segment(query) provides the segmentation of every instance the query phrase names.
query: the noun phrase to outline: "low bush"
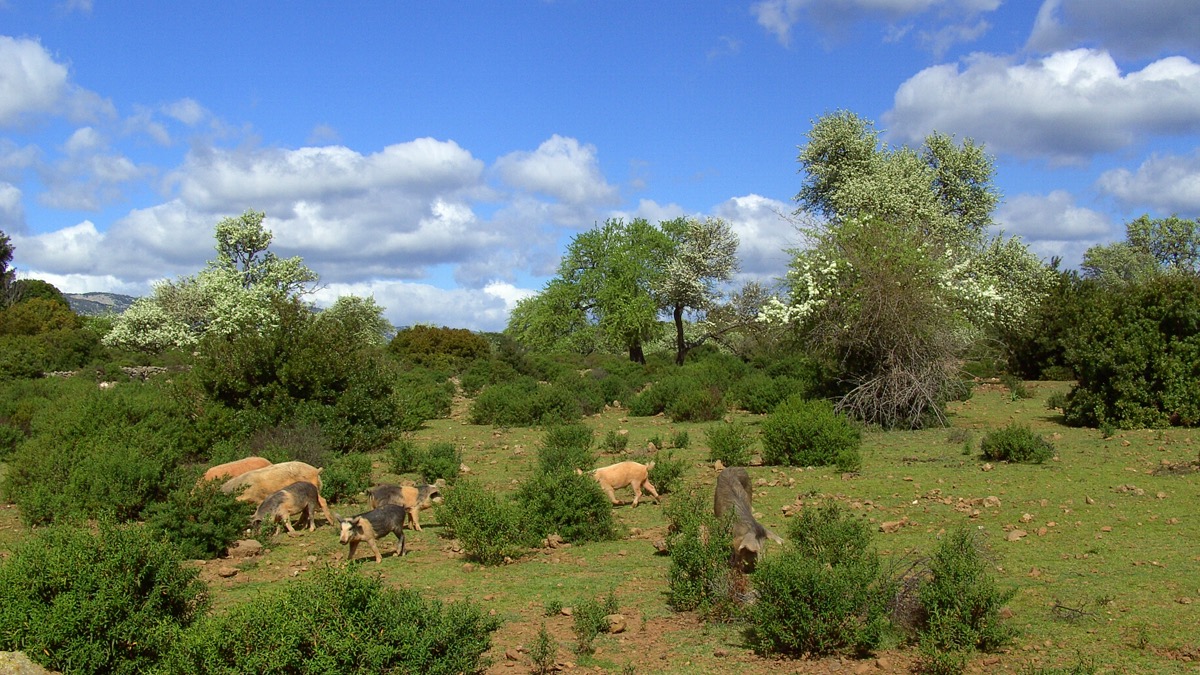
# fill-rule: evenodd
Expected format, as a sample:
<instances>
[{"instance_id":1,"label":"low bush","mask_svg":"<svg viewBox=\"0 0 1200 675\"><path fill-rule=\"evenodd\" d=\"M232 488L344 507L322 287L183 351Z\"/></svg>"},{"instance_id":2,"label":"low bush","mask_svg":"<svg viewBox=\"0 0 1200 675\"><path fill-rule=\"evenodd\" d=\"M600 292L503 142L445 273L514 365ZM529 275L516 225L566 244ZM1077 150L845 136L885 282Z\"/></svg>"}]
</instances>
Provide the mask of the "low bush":
<instances>
[{"instance_id":1,"label":"low bush","mask_svg":"<svg viewBox=\"0 0 1200 675\"><path fill-rule=\"evenodd\" d=\"M885 572L879 554L870 547L869 526L833 503L818 509L805 510L803 515L789 526L790 544L781 552L760 561L752 577L757 599L747 610L750 644L757 653L818 656L834 654L863 655L882 645L890 632L889 604L896 591L895 579Z\"/></svg>"},{"instance_id":2,"label":"low bush","mask_svg":"<svg viewBox=\"0 0 1200 675\"><path fill-rule=\"evenodd\" d=\"M742 379L731 388L730 396L740 408L755 414L766 414L772 412L776 406L793 395L807 395L810 389L805 382L798 378L786 376L773 377L763 372L757 372Z\"/></svg>"},{"instance_id":3,"label":"low bush","mask_svg":"<svg viewBox=\"0 0 1200 675\"><path fill-rule=\"evenodd\" d=\"M715 386L708 386L686 387L675 398L666 405L665 413L673 422L701 422L719 419L726 413L728 408L721 390Z\"/></svg>"},{"instance_id":4,"label":"low bush","mask_svg":"<svg viewBox=\"0 0 1200 675\"><path fill-rule=\"evenodd\" d=\"M36 531L15 546L11 556L0 561L0 651L24 651L31 659L52 670L74 673L136 674L150 671L207 608L207 593L194 568L180 566L178 551L143 526L102 523L96 530L56 525Z\"/></svg>"},{"instance_id":5,"label":"low bush","mask_svg":"<svg viewBox=\"0 0 1200 675\"><path fill-rule=\"evenodd\" d=\"M730 522L715 519L710 496L695 491L677 496L667 504L665 510L668 521L667 547L670 558L668 577L667 605L676 611L696 611L704 618L714 620L728 619L737 615L739 610L738 592L748 590L744 576L734 571L731 565L731 539Z\"/></svg>"},{"instance_id":6,"label":"low bush","mask_svg":"<svg viewBox=\"0 0 1200 675\"><path fill-rule=\"evenodd\" d=\"M861 431L845 415L835 412L832 404L823 400L792 397L778 406L762 423L761 428L763 463L769 465L806 466L835 466L842 471L857 471L861 465Z\"/></svg>"},{"instance_id":7,"label":"low bush","mask_svg":"<svg viewBox=\"0 0 1200 675\"><path fill-rule=\"evenodd\" d=\"M570 391L554 384L542 384L528 376L484 388L474 400L470 409L470 423L501 426L531 426L541 424L558 424L578 421L582 414L578 401Z\"/></svg>"},{"instance_id":8,"label":"low bush","mask_svg":"<svg viewBox=\"0 0 1200 675\"><path fill-rule=\"evenodd\" d=\"M533 668L533 672L537 675L547 675L557 670L555 666L558 646L557 642L547 629L544 620L537 635L529 649L529 655Z\"/></svg>"},{"instance_id":9,"label":"low bush","mask_svg":"<svg viewBox=\"0 0 1200 675\"><path fill-rule=\"evenodd\" d=\"M425 368L413 368L397 376L397 382L392 394L392 401L400 416L392 422L395 430L403 432L416 430L422 427L426 421L449 417L456 389L455 385L442 374Z\"/></svg>"},{"instance_id":10,"label":"low bush","mask_svg":"<svg viewBox=\"0 0 1200 675\"><path fill-rule=\"evenodd\" d=\"M538 471L545 473L580 470L586 472L594 468L596 460L591 448L593 440L593 432L587 425L581 424L553 425L545 431L542 442L537 451Z\"/></svg>"},{"instance_id":11,"label":"low bush","mask_svg":"<svg viewBox=\"0 0 1200 675\"><path fill-rule=\"evenodd\" d=\"M628 445L628 435L619 433L615 430L609 430L606 434L600 446L602 451L612 454L620 454L626 452Z\"/></svg>"},{"instance_id":12,"label":"low bush","mask_svg":"<svg viewBox=\"0 0 1200 675\"><path fill-rule=\"evenodd\" d=\"M486 665L485 652L490 648L492 635L501 622L467 600L448 604L423 599L416 591L386 585L378 575L365 575L354 569L320 568L272 593L264 593L195 624L163 662L160 672L172 674L348 673L417 673L444 674L480 672Z\"/></svg>"},{"instance_id":13,"label":"low bush","mask_svg":"<svg viewBox=\"0 0 1200 675\"><path fill-rule=\"evenodd\" d=\"M649 481L653 484L660 495L676 492L682 482L682 476L686 469L688 462L682 457L676 459L673 450L660 451L653 459L655 465L649 469L648 476Z\"/></svg>"},{"instance_id":14,"label":"low bush","mask_svg":"<svg viewBox=\"0 0 1200 675\"><path fill-rule=\"evenodd\" d=\"M719 461L728 466L745 466L749 464L751 457L751 447L754 441L753 431L745 423L735 420L726 422L712 427L706 431L706 439L709 446L709 461Z\"/></svg>"},{"instance_id":15,"label":"low bush","mask_svg":"<svg viewBox=\"0 0 1200 675\"><path fill-rule=\"evenodd\" d=\"M920 585L918 595L924 616L919 625L919 648L923 671L928 672L963 672L959 665L966 662L962 653L977 650L990 651L1009 643L1016 633L1000 619L1000 609L1016 594L1016 589L1000 590L987 571L987 563L971 530L960 526L942 538L930 561L930 574Z\"/></svg>"},{"instance_id":16,"label":"low bush","mask_svg":"<svg viewBox=\"0 0 1200 675\"><path fill-rule=\"evenodd\" d=\"M602 601L590 598L582 598L576 602L572 612L573 620L573 630L577 639L577 652L581 654L591 654L594 650L594 640L600 633L608 631L609 627L606 617L619 612L619 607L614 593L610 592Z\"/></svg>"},{"instance_id":17,"label":"low bush","mask_svg":"<svg viewBox=\"0 0 1200 675\"><path fill-rule=\"evenodd\" d=\"M416 470L421 476L424 483L432 484L439 479L443 479L448 484L454 484L459 474L462 463L462 454L460 449L451 442L437 442L429 445L425 451L419 455Z\"/></svg>"},{"instance_id":18,"label":"low bush","mask_svg":"<svg viewBox=\"0 0 1200 675\"><path fill-rule=\"evenodd\" d=\"M526 480L517 490L516 497L532 527L538 532L539 538L555 532L568 542L604 541L613 539L617 536L612 506L596 479L586 473L578 474L573 471L560 470L548 472L543 471Z\"/></svg>"},{"instance_id":19,"label":"low bush","mask_svg":"<svg viewBox=\"0 0 1200 675\"><path fill-rule=\"evenodd\" d=\"M495 494L474 479L465 479L458 482L453 490L447 492L442 503L434 506L435 514L453 536L459 540L467 557L484 565L499 565L507 558L517 558L537 544L540 536L529 527L528 519L522 509L510 500Z\"/></svg>"},{"instance_id":20,"label":"low bush","mask_svg":"<svg viewBox=\"0 0 1200 675\"><path fill-rule=\"evenodd\" d=\"M984 458L988 460L1040 464L1052 458L1054 454L1053 445L1036 434L1027 426L1011 423L1009 426L990 432L983 437L980 445Z\"/></svg>"},{"instance_id":21,"label":"low bush","mask_svg":"<svg viewBox=\"0 0 1200 675\"><path fill-rule=\"evenodd\" d=\"M459 377L459 382L464 394L468 396L476 396L484 387L516 379L519 375L518 371L510 364L498 359L478 359L473 361Z\"/></svg>"},{"instance_id":22,"label":"low bush","mask_svg":"<svg viewBox=\"0 0 1200 675\"><path fill-rule=\"evenodd\" d=\"M665 412L669 404L680 397L692 383L682 376L668 376L650 384L636 393L629 402L629 411L631 415L640 417L657 415Z\"/></svg>"},{"instance_id":23,"label":"low bush","mask_svg":"<svg viewBox=\"0 0 1200 675\"><path fill-rule=\"evenodd\" d=\"M184 559L212 559L223 555L232 543L241 538L255 510L255 505L237 500L235 495L222 492L220 479L195 485L190 481L186 481L170 493L165 501L153 504L147 509L146 527L175 545Z\"/></svg>"},{"instance_id":24,"label":"low bush","mask_svg":"<svg viewBox=\"0 0 1200 675\"><path fill-rule=\"evenodd\" d=\"M677 430L672 436L671 444L673 448L684 449L688 448L690 444L690 437L688 431L684 430Z\"/></svg>"},{"instance_id":25,"label":"low bush","mask_svg":"<svg viewBox=\"0 0 1200 675\"><path fill-rule=\"evenodd\" d=\"M417 471L420 452L415 442L410 438L405 437L394 440L385 450L385 454L388 470L392 473L398 475Z\"/></svg>"},{"instance_id":26,"label":"low bush","mask_svg":"<svg viewBox=\"0 0 1200 675\"><path fill-rule=\"evenodd\" d=\"M231 461L246 456L262 456L276 463L288 461L300 461L316 467L324 467L331 454L331 444L329 439L317 425L307 425L288 424L280 426L270 426L256 430L247 441L245 451L237 450L230 457L212 457L215 462Z\"/></svg>"},{"instance_id":27,"label":"low bush","mask_svg":"<svg viewBox=\"0 0 1200 675\"><path fill-rule=\"evenodd\" d=\"M322 487L322 495L330 503L339 503L366 491L371 485L372 460L368 454L352 453L339 456L330 461L321 473Z\"/></svg>"}]
</instances>

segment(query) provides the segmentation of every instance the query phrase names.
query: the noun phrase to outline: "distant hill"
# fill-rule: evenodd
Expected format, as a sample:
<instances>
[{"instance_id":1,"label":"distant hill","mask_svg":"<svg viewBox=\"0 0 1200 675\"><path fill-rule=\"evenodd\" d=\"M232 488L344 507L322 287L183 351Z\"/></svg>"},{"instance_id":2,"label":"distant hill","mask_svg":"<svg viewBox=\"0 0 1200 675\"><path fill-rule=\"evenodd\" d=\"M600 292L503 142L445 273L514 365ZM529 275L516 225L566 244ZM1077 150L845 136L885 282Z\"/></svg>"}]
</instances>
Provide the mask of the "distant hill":
<instances>
[{"instance_id":1,"label":"distant hill","mask_svg":"<svg viewBox=\"0 0 1200 675\"><path fill-rule=\"evenodd\" d=\"M98 315L110 313L121 314L138 298L131 296L113 293L95 292L76 294L64 293L72 310L76 313L82 315Z\"/></svg>"}]
</instances>

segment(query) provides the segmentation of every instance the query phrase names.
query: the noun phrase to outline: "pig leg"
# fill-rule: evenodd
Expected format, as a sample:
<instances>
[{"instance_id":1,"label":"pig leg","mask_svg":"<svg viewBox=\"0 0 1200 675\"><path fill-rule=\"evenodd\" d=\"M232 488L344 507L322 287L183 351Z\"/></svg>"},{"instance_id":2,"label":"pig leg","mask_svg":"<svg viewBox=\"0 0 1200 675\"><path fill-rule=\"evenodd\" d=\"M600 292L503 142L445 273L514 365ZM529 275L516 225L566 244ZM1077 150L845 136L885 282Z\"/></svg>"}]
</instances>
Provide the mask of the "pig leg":
<instances>
[{"instance_id":1,"label":"pig leg","mask_svg":"<svg viewBox=\"0 0 1200 675\"><path fill-rule=\"evenodd\" d=\"M409 518L415 531L421 531L421 528L419 524L419 519L418 515L419 507L413 507L411 508L406 508L408 518Z\"/></svg>"},{"instance_id":2,"label":"pig leg","mask_svg":"<svg viewBox=\"0 0 1200 675\"><path fill-rule=\"evenodd\" d=\"M404 533L402 528L396 532L396 534L398 541L396 553L396 556L400 557L404 555L405 551L405 538Z\"/></svg>"},{"instance_id":3,"label":"pig leg","mask_svg":"<svg viewBox=\"0 0 1200 675\"><path fill-rule=\"evenodd\" d=\"M654 497L656 504L660 503L659 495L654 487L647 478L643 483L643 487Z\"/></svg>"},{"instance_id":4,"label":"pig leg","mask_svg":"<svg viewBox=\"0 0 1200 675\"><path fill-rule=\"evenodd\" d=\"M613 505L619 505L623 503L615 497L614 489L611 485L605 484L601 484L608 497Z\"/></svg>"},{"instance_id":5,"label":"pig leg","mask_svg":"<svg viewBox=\"0 0 1200 675\"><path fill-rule=\"evenodd\" d=\"M359 542L354 540L349 542L349 548L347 560L348 562L353 560Z\"/></svg>"},{"instance_id":6,"label":"pig leg","mask_svg":"<svg viewBox=\"0 0 1200 675\"><path fill-rule=\"evenodd\" d=\"M290 536L291 535L295 535L296 531L292 524L290 515L285 514L282 519L285 526Z\"/></svg>"},{"instance_id":7,"label":"pig leg","mask_svg":"<svg viewBox=\"0 0 1200 675\"><path fill-rule=\"evenodd\" d=\"M311 532L315 530L315 519L311 502L310 504L306 504L302 512L302 517L308 521L308 528Z\"/></svg>"},{"instance_id":8,"label":"pig leg","mask_svg":"<svg viewBox=\"0 0 1200 675\"><path fill-rule=\"evenodd\" d=\"M380 564L382 561L382 556L379 548L375 539L368 539L367 542L371 547L375 555L376 564Z\"/></svg>"},{"instance_id":9,"label":"pig leg","mask_svg":"<svg viewBox=\"0 0 1200 675\"><path fill-rule=\"evenodd\" d=\"M330 525L335 525L338 521L332 516L326 500L318 494L318 503Z\"/></svg>"},{"instance_id":10,"label":"pig leg","mask_svg":"<svg viewBox=\"0 0 1200 675\"><path fill-rule=\"evenodd\" d=\"M631 485L634 495L632 503L632 507L636 507L638 505L642 492L641 485L637 481L633 481Z\"/></svg>"}]
</instances>

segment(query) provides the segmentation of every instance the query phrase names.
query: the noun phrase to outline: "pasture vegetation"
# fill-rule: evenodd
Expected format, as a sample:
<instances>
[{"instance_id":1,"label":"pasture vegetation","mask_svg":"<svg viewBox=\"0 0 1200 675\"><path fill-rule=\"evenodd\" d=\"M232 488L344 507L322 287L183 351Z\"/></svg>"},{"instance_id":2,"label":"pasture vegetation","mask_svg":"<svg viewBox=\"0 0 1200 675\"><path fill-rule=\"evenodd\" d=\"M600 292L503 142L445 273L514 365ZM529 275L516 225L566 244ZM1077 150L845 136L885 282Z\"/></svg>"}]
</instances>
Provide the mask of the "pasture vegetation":
<instances>
[{"instance_id":1,"label":"pasture vegetation","mask_svg":"<svg viewBox=\"0 0 1200 675\"><path fill-rule=\"evenodd\" d=\"M609 222L574 239L555 279L516 308L503 335L421 326L392 331L372 300L346 296L320 313L302 299L318 277L299 260L275 257L258 211L217 223L217 257L199 274L162 284L119 317L81 319L50 285L13 278L9 239L0 233L0 643L65 672L545 672L555 667L669 673L855 669L925 672L1171 672L1200 662L1197 504L1200 437L1200 221L1141 218L1127 225L1127 241L1089 250L1082 275L1042 264L1017 240L990 236L993 164L981 147L934 133L919 150L883 146L869 120L841 111L817 121L799 158L807 178L796 200L818 222L807 231L813 245L795 254L782 300L751 284L726 297L717 288L734 272L736 242L724 221ZM259 532L264 551L249 558L215 558L243 533L249 507L195 479L204 467L250 455L322 466L325 496L343 515L366 511L364 489L373 483L444 480L444 499L407 538L407 556L348 561L332 526L275 538ZM728 524L710 516L718 463L749 466L756 518L788 541L770 544L750 576L729 571ZM625 460L649 463L663 502L613 508L587 470Z\"/></svg>"},{"instance_id":2,"label":"pasture vegetation","mask_svg":"<svg viewBox=\"0 0 1200 675\"><path fill-rule=\"evenodd\" d=\"M999 593L1011 593L999 624L1015 636L991 652L934 649L901 631L870 632L865 651L895 667L924 664L929 673L955 658L988 671L1053 672L1052 667L1132 673L1181 670L1200 648L1193 637L1200 587L1195 583L1196 551L1173 542L1195 541L1197 525L1193 511L1199 492L1194 471L1200 440L1189 429L1119 431L1107 439L1097 430L1065 426L1045 400L1070 388L1067 383L1028 382L1031 398L1015 399L1000 385L978 387L969 399L948 405L949 428L862 432L862 469L846 475L834 467L750 467L755 486L755 509L769 528L788 534L789 549L769 545L763 569L777 579L777 570L806 563L790 547L801 543L793 528L807 514L821 514L834 504L862 531L853 539L878 554L880 568L895 571L936 557L942 544L965 528L984 543L980 570ZM512 672L503 665L509 651L532 669L533 648L547 649L542 625L557 649L556 659L615 671L756 672L775 665L773 652L755 654L764 641L762 630L748 633L735 605L703 606L672 595L671 558L656 554L654 541L667 538L670 509L685 505L691 514L708 510L716 474L704 443L668 450L686 462L679 489L664 498L665 505L613 508L616 538L547 548L516 535L499 537L513 546L495 559L471 561L463 556L468 542L447 538L449 528L436 517L425 516L425 531L408 535L409 555L347 568L364 579L417 594L423 601L468 602L498 620L488 653L496 672ZM405 440L420 450L444 443L459 447L468 473L447 491L446 516L455 500L492 499L516 509L506 517L516 531L528 516L516 506L519 489L539 476L547 437L567 443L585 427L596 441L613 431L630 438L627 456L636 456L651 438L706 438L721 422L674 422L664 416L632 417L627 409L610 408L567 428L495 427L468 423L463 400L450 417L429 421ZM212 561L196 568L207 585L214 617L252 617L271 609L246 607L345 567L344 549L323 522L316 531L268 541L268 552L248 561ZM1052 442L1056 455L1042 464L987 462L978 450L964 456L963 429L978 437L1017 424ZM546 607L611 602L626 617L626 631L591 635L572 616L546 614ZM0 548L7 563L38 554L19 545L27 541L38 543L11 504L0 511ZM373 453L373 481L418 478L416 473L392 474L387 449ZM768 416L733 412L730 417L758 434ZM194 630L228 632L229 622L249 620L226 618L226 629L205 620ZM821 660L797 661L786 667L820 669ZM343 510L365 509L363 497L349 498ZM626 457L592 453L599 466ZM224 565L238 569L236 576L224 579L216 571ZM378 588L358 589L360 598L380 592ZM131 388L154 388L157 384L122 383ZM879 625L863 624L858 629L877 631ZM214 658L199 651L188 658ZM761 440L751 450L761 458Z\"/></svg>"}]
</instances>

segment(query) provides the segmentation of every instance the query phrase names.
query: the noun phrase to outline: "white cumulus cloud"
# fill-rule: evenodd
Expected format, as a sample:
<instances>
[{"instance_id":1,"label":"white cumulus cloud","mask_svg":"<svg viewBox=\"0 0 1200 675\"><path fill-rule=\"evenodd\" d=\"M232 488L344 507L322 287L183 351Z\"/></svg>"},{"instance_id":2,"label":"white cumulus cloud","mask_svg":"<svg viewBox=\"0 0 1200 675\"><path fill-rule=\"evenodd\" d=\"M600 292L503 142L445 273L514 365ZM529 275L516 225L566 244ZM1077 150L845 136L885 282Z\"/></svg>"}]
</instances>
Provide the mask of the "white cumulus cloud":
<instances>
[{"instance_id":1,"label":"white cumulus cloud","mask_svg":"<svg viewBox=\"0 0 1200 675\"><path fill-rule=\"evenodd\" d=\"M1182 57L1168 57L1151 63L1140 70L1123 75L1110 55L1102 50L1077 49L1017 64L999 56L975 54L962 65L947 64L926 68L902 84L895 95L893 108L884 115L890 137L915 145L934 130L984 142L990 151L1044 159L1057 164L1081 163L1096 154L1122 149L1149 135L1178 135L1200 131L1200 65Z\"/></svg>"},{"instance_id":2,"label":"white cumulus cloud","mask_svg":"<svg viewBox=\"0 0 1200 675\"><path fill-rule=\"evenodd\" d=\"M1102 174L1097 181L1097 187L1126 206L1135 209L1147 209L1167 213L1177 213L1190 216L1200 213L1200 149L1188 155L1170 155L1156 154L1149 157L1134 171L1122 168L1108 171Z\"/></svg>"}]
</instances>

